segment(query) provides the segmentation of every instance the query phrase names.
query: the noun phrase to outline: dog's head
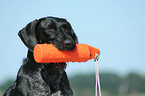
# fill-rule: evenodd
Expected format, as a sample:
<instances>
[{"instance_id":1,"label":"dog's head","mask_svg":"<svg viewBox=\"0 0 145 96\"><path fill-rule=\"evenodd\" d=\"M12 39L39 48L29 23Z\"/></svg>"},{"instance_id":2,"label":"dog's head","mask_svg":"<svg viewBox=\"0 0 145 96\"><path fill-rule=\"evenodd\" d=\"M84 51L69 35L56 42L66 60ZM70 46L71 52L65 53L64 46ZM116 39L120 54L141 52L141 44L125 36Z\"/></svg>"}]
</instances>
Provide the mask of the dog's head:
<instances>
[{"instance_id":1,"label":"dog's head","mask_svg":"<svg viewBox=\"0 0 145 96\"><path fill-rule=\"evenodd\" d=\"M21 30L20 31L18 34L19 35L21 39L31 52L33 52L33 50L36 44L42 44L46 43L48 44L52 43L54 46L60 50L64 51L67 50L71 50L75 49L76 45L77 42L78 44L78 40L77 37L72 28L69 22L64 19L60 18L52 17L46 17L38 20L33 21L26 26L26 27Z\"/></svg>"}]
</instances>

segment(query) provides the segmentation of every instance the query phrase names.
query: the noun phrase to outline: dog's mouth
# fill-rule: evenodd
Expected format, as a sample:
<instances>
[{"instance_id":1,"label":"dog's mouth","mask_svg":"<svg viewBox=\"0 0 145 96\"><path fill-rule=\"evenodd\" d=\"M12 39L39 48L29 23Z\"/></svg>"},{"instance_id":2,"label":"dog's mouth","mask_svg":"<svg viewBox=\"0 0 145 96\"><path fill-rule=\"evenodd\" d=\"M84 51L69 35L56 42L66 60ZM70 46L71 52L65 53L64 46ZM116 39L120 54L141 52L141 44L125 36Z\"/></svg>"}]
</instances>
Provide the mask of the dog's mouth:
<instances>
[{"instance_id":1,"label":"dog's mouth","mask_svg":"<svg viewBox=\"0 0 145 96\"><path fill-rule=\"evenodd\" d=\"M63 51L69 50L70 51L74 50L76 47L76 43L69 44L61 43L62 42L59 43L48 41L47 44L53 44L58 50Z\"/></svg>"},{"instance_id":2,"label":"dog's mouth","mask_svg":"<svg viewBox=\"0 0 145 96\"><path fill-rule=\"evenodd\" d=\"M59 65L66 65L66 63L64 62L57 62L54 64Z\"/></svg>"},{"instance_id":3,"label":"dog's mouth","mask_svg":"<svg viewBox=\"0 0 145 96\"><path fill-rule=\"evenodd\" d=\"M59 62L55 63L46 63L44 64L46 68L53 72L52 70L64 70L67 66L68 65L64 62Z\"/></svg>"},{"instance_id":4,"label":"dog's mouth","mask_svg":"<svg viewBox=\"0 0 145 96\"><path fill-rule=\"evenodd\" d=\"M64 62L58 62L53 64L55 65L53 66L55 70L64 70L66 68L67 64Z\"/></svg>"},{"instance_id":5,"label":"dog's mouth","mask_svg":"<svg viewBox=\"0 0 145 96\"><path fill-rule=\"evenodd\" d=\"M63 51L69 50L70 51L74 50L76 48L76 44L75 44L72 46L65 46L61 45L57 46L58 45L53 44L58 50Z\"/></svg>"}]
</instances>

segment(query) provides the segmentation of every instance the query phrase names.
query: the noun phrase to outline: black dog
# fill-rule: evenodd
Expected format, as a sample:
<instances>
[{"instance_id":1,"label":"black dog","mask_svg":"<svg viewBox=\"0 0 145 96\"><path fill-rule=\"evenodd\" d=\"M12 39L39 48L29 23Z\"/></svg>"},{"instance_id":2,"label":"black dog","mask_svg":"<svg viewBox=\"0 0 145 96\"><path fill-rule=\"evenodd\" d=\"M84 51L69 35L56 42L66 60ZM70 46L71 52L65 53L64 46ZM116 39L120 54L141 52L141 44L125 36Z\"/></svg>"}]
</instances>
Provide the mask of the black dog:
<instances>
[{"instance_id":1,"label":"black dog","mask_svg":"<svg viewBox=\"0 0 145 96\"><path fill-rule=\"evenodd\" d=\"M26 59L20 69L18 73L16 81L15 81L9 89L5 92L4 96L73 96L73 93L68 80L67 76L65 72L66 64L65 62L61 63L57 63L41 64L36 63L33 57L33 49L36 44L41 44L46 43L50 44L51 43L57 48L62 51L75 49L76 45L76 43L78 43L77 37L74 32L69 22L68 23L65 19L53 17L47 17L36 20L30 23L18 33L18 34L23 42L28 48L28 54Z\"/></svg>"}]
</instances>

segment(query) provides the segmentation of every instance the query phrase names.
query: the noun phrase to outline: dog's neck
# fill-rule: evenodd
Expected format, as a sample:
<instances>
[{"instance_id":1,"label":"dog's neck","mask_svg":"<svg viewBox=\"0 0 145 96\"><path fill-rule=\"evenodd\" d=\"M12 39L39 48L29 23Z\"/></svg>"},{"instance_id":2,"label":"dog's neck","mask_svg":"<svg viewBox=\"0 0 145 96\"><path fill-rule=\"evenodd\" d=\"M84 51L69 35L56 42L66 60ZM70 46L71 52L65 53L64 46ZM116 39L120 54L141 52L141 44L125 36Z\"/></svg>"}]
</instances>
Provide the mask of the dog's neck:
<instances>
[{"instance_id":1,"label":"dog's neck","mask_svg":"<svg viewBox=\"0 0 145 96\"><path fill-rule=\"evenodd\" d=\"M31 50L28 50L27 57L28 58L35 62L33 55L33 52L29 51Z\"/></svg>"}]
</instances>

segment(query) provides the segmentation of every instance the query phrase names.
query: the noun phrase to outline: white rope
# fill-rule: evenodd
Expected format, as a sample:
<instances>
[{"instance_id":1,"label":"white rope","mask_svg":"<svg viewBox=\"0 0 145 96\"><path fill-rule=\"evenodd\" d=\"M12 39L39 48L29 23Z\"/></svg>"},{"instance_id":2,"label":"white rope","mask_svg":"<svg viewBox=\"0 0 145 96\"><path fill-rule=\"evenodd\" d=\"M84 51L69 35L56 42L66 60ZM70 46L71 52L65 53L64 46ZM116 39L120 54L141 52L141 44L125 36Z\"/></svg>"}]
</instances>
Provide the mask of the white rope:
<instances>
[{"instance_id":1,"label":"white rope","mask_svg":"<svg viewBox=\"0 0 145 96\"><path fill-rule=\"evenodd\" d=\"M95 62L96 68L95 66L96 72L96 96L97 96L97 92L98 92L99 89L99 96L102 96L101 91L100 81L99 77L99 73L97 59ZM97 91L97 86L98 88L98 89Z\"/></svg>"}]
</instances>

